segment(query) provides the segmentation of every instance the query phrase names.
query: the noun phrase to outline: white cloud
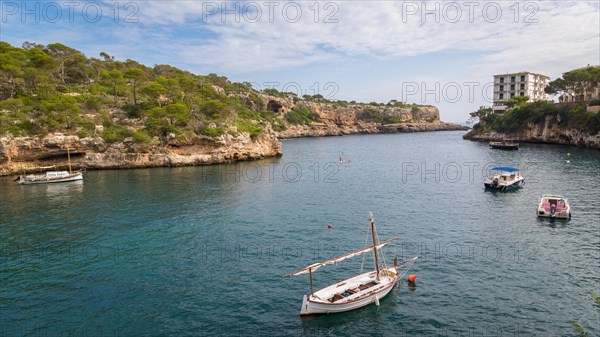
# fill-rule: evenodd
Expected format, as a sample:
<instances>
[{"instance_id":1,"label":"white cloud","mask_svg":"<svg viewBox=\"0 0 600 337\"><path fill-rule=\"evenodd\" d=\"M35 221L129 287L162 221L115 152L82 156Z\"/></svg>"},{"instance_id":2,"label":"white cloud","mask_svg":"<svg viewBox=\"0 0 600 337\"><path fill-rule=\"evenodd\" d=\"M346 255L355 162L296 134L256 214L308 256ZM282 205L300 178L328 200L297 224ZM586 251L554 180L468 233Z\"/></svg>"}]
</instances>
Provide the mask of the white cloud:
<instances>
[{"instance_id":1,"label":"white cloud","mask_svg":"<svg viewBox=\"0 0 600 337\"><path fill-rule=\"evenodd\" d=\"M435 3L427 3L424 9L421 2L361 1L328 3L329 7L320 2L318 15L314 3L300 2L288 6L288 17L284 16L283 8L289 2L278 2L269 21L269 8L260 2L255 2L262 9L262 17L256 23L244 19L255 15L241 15L237 23L233 14L221 15L214 12L215 6L221 7L221 2L151 2L142 4L139 11L144 14L143 25L156 25L157 30L174 23L177 27L173 34L191 24L197 29L211 32L213 36L207 37L205 33L199 32L202 37L195 39L186 38L182 44L176 36L172 36L172 46L185 62L221 71L238 73L303 66L310 63L331 62L344 57L361 57L391 59L450 50L474 51L486 53L474 64L485 70L535 66L542 73L545 64L555 64L565 70L564 62L574 63L598 57L598 4L594 2L535 2L535 7L519 6L519 16L515 18L515 3L501 2L502 15L497 23L491 23L494 16L493 6L483 2L474 9L474 15L470 17L468 5L458 2L462 12L461 18L454 23L455 12L444 10L446 3L439 3L439 22L435 22L435 14L426 14L423 22L421 13L411 14L415 6L418 11L435 9ZM295 6L301 6L302 17L295 23L289 22L296 13ZM337 20L337 23L323 23L327 18ZM226 7L232 9L235 2L227 2ZM525 23L526 19L539 21L536 23ZM487 17L482 9L488 5ZM240 2L238 8L248 3Z\"/></svg>"},{"instance_id":2,"label":"white cloud","mask_svg":"<svg viewBox=\"0 0 600 337\"><path fill-rule=\"evenodd\" d=\"M199 73L215 72L229 76L249 78L250 82L264 73L276 74L288 81L295 81L289 74L305 73L325 68L329 75L344 71L362 76L363 89L358 89L347 83L340 83L340 96L358 95L357 99L385 101L399 96L397 86L406 81L429 82L489 82L494 73L524 70L543 73L553 77L560 76L562 72L591 63L600 64L600 14L598 1L546 1L519 3L502 1L494 2L475 2L369 1L307 2L228 1L225 9L250 7L253 11L244 15L224 14L216 11L223 1L140 1L136 3L138 24L115 23L51 25L49 29L28 24L3 27L3 34L8 33L8 41L27 40L44 43L61 42L79 48L92 57L103 51L120 58L133 58L149 64L168 63ZM404 63L420 57L424 60L416 65L421 73L406 75L402 72L382 71L382 67L404 67ZM369 75L369 71L352 72L355 65L371 67L377 75ZM492 22L496 4L502 7L502 15L497 22ZM450 4L458 4L462 15L454 22L455 15ZM438 23L434 13L422 15L423 10L435 10L437 4ZM301 8L302 16L294 23L297 6ZM105 1L108 16L113 2ZM456 59L455 54L468 58L465 62ZM262 11L258 21L256 14L257 7ZM320 74L312 74L316 81ZM514 15L518 6L519 16ZM286 17L283 8L288 8ZM473 7L473 16L468 12Z\"/></svg>"}]
</instances>

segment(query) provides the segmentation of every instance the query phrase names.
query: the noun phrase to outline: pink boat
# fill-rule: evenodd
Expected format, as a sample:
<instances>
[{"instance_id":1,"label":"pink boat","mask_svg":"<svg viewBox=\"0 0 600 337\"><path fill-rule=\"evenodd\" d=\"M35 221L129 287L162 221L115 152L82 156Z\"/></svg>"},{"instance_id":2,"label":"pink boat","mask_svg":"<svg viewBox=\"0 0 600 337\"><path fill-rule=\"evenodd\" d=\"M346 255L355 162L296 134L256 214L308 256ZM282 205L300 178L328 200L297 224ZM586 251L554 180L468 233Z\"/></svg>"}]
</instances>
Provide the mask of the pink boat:
<instances>
[{"instance_id":1,"label":"pink boat","mask_svg":"<svg viewBox=\"0 0 600 337\"><path fill-rule=\"evenodd\" d=\"M565 197L558 195L543 195L540 200L537 213L539 217L546 217L566 219L571 219L571 209L568 201Z\"/></svg>"}]
</instances>

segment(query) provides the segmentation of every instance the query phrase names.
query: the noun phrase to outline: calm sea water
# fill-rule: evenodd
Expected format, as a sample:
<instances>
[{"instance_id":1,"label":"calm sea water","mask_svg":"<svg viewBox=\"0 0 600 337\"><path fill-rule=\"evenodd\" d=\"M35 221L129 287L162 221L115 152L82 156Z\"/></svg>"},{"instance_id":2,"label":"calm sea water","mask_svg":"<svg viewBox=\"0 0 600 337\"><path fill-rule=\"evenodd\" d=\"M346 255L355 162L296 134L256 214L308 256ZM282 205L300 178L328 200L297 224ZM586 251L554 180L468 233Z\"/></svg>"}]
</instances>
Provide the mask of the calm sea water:
<instances>
[{"instance_id":1,"label":"calm sea water","mask_svg":"<svg viewBox=\"0 0 600 337\"><path fill-rule=\"evenodd\" d=\"M84 182L20 187L8 177L0 181L0 336L368 336L554 336L575 335L570 323L576 320L593 335L600 335L600 310L592 304L591 291L600 292L600 152L580 148L524 144L519 151L509 152L488 149L485 144L461 140L462 132L374 135L285 140L282 158L230 165L200 167L86 172ZM309 291L308 275L285 279L282 275L310 264L365 246L369 212L373 210L381 240L397 235L400 239L384 252L390 265L395 254L401 259L420 256L411 273L418 275L415 288L402 283L379 305L347 313L300 320L299 313L302 296ZM504 193L484 192L482 181L487 169L496 165L520 167L527 183L519 191ZM566 194L574 208L571 221L539 220L535 212L538 199L544 193ZM316 288L359 273L363 260L359 257L320 269L315 275ZM365 256L364 268L372 268L371 255ZM347 162L338 164L341 153Z\"/></svg>"}]
</instances>

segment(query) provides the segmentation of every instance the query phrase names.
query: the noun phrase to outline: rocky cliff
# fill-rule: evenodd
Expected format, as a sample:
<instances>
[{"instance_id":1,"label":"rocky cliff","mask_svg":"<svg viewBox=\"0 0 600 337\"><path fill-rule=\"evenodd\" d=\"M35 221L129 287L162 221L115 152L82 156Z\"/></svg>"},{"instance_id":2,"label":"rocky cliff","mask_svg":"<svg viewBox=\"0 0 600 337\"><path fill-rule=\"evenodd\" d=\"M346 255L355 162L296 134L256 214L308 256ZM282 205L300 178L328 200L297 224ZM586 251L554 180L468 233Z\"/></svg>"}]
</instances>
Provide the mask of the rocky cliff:
<instances>
[{"instance_id":1,"label":"rocky cliff","mask_svg":"<svg viewBox=\"0 0 600 337\"><path fill-rule=\"evenodd\" d=\"M8 136L0 138L0 175L23 173L35 167L54 165L58 168L63 169L67 168L68 143L73 168L102 169L134 168L202 165L224 163L242 160L250 160L281 155L281 143L273 134L265 133L253 139L248 134L242 134L238 136L225 135L218 137L195 136L184 140L172 140L163 146L146 149L138 148L131 140L107 145L101 137L90 137L81 139L76 136L67 136L60 134L52 134L42 138L19 137L15 138Z\"/></svg>"},{"instance_id":2,"label":"rocky cliff","mask_svg":"<svg viewBox=\"0 0 600 337\"><path fill-rule=\"evenodd\" d=\"M529 123L520 130L513 133L503 133L491 131L484 131L480 129L473 129L463 136L463 138L475 141L492 141L506 139L514 139L523 142L560 144L567 145L573 145L597 149L600 149L600 133L593 135L583 131L576 129L569 128L569 129L560 128L557 123L547 119L545 122L537 124Z\"/></svg>"},{"instance_id":3,"label":"rocky cliff","mask_svg":"<svg viewBox=\"0 0 600 337\"><path fill-rule=\"evenodd\" d=\"M277 138L317 137L322 136L335 136L353 134L360 134L433 131L452 130L468 130L464 126L440 121L438 108L431 106L396 106L361 104L351 104L304 102L298 103L291 99L266 96L261 96L265 103L264 109L270 109L278 113L278 119L283 120L286 113L301 105L306 106L319 116L319 121L314 121L310 125L302 124L287 124L285 130L276 132ZM381 116L391 116L401 122L386 124L364 120L361 116L370 111L374 111Z\"/></svg>"},{"instance_id":4,"label":"rocky cliff","mask_svg":"<svg viewBox=\"0 0 600 337\"><path fill-rule=\"evenodd\" d=\"M292 98L282 98L260 95L260 100L248 101L261 106L252 107L256 110L268 110L274 113L276 120L269 122L257 122L264 130L259 136L252 137L246 132L239 133L235 127L230 127L224 135L213 137L196 135L185 137L171 136L161 142L156 138L150 146L139 146L131 137L118 142L108 143L99 136L81 138L77 136L58 133L50 134L42 138L30 137L14 137L7 135L0 137L0 175L25 173L31 168L54 165L62 170L67 167L67 144L69 144L73 168L100 169L133 168L203 165L224 163L278 156L282 154L281 144L278 138L333 136L362 133L382 133L450 130L460 130L466 127L439 121L439 110L432 106L397 106L327 103L299 101ZM293 124L285 120L286 114L301 105L318 115L317 120L307 124ZM364 120L361 116L368 111L379 116L393 116L398 123L385 123ZM122 112L114 111L112 116L116 121L121 119L126 120ZM276 132L271 126L276 124L280 126Z\"/></svg>"}]
</instances>

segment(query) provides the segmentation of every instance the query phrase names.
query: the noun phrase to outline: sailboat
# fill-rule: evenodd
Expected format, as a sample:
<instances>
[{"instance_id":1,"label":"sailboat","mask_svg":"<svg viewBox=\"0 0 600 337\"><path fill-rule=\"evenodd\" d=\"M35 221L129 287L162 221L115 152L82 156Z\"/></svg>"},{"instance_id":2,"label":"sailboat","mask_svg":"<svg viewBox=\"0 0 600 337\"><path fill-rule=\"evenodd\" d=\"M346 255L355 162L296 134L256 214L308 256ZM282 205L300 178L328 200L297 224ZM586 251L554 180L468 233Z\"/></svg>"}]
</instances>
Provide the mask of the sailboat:
<instances>
[{"instance_id":1,"label":"sailboat","mask_svg":"<svg viewBox=\"0 0 600 337\"><path fill-rule=\"evenodd\" d=\"M397 256L394 260L394 266L386 268L385 261L381 267L379 251L387 244L397 239L397 237L378 243L376 237L375 223L371 211L370 216L370 229L373 245L365 248L354 251L332 259L316 263L288 274L284 276L295 276L308 273L310 277L310 295L304 295L301 308L300 315L303 316L336 313L357 309L373 303L379 306L379 300L386 296L417 260L418 255L397 266ZM372 251L374 256L374 270L366 272L331 285L317 291L313 290L313 272L325 265L337 263L349 258Z\"/></svg>"},{"instance_id":2,"label":"sailboat","mask_svg":"<svg viewBox=\"0 0 600 337\"><path fill-rule=\"evenodd\" d=\"M70 155L70 150L68 142L67 147L68 163L69 171L48 171L43 174L38 174L20 175L18 179L18 183L23 185L32 184L41 184L48 183L67 182L74 181L83 180L83 171L81 170L73 171L71 166Z\"/></svg>"}]
</instances>

